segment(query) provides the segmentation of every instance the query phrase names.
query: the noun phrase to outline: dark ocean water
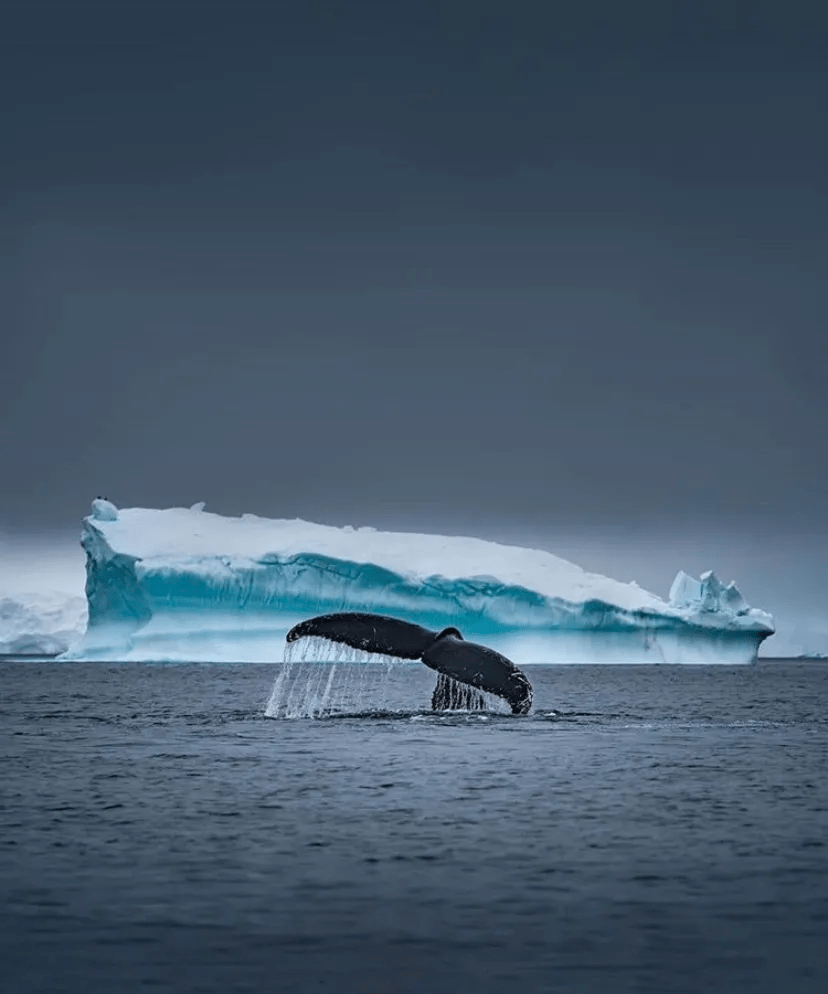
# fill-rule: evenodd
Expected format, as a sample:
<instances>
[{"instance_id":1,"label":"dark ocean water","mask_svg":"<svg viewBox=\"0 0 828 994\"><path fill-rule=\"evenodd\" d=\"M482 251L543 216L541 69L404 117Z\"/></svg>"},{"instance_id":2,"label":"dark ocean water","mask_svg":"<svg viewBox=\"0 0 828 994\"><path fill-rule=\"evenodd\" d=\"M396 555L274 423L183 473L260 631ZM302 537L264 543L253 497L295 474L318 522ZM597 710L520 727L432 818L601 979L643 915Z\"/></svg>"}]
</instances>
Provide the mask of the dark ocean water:
<instances>
[{"instance_id":1,"label":"dark ocean water","mask_svg":"<svg viewBox=\"0 0 828 994\"><path fill-rule=\"evenodd\" d=\"M432 715L425 711L434 676L415 666L398 675L382 714L295 721L264 717L278 666L0 663L0 896L0 987L13 994L80 992L417 992L821 992L828 986L828 664L763 662L755 667L534 667L535 707L532 716ZM361 692L367 708L376 689Z\"/></svg>"}]
</instances>

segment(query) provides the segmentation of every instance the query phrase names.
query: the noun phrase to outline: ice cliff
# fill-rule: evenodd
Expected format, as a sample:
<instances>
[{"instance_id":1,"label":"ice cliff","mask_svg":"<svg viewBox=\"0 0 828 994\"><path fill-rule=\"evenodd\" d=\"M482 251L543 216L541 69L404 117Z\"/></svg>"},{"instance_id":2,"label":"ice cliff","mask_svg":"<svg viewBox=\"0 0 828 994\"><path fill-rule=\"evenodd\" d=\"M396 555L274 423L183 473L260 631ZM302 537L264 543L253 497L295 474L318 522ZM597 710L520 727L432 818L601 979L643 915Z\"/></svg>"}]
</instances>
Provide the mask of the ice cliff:
<instances>
[{"instance_id":1,"label":"ice cliff","mask_svg":"<svg viewBox=\"0 0 828 994\"><path fill-rule=\"evenodd\" d=\"M498 648L519 664L552 661L748 662L754 659L760 642L774 631L771 616L748 607L734 585L723 586L711 572L696 580L680 572L668 602L636 586L587 572L547 552L502 545L473 538L381 532L371 528L331 527L294 520L271 520L249 515L232 519L203 511L203 505L163 510L121 509L99 498L84 523L82 540L87 556L88 630L71 658L270 661L282 659L285 632L296 622L311 615L342 610L364 610L394 615L437 629L453 624L467 636Z\"/></svg>"}]
</instances>

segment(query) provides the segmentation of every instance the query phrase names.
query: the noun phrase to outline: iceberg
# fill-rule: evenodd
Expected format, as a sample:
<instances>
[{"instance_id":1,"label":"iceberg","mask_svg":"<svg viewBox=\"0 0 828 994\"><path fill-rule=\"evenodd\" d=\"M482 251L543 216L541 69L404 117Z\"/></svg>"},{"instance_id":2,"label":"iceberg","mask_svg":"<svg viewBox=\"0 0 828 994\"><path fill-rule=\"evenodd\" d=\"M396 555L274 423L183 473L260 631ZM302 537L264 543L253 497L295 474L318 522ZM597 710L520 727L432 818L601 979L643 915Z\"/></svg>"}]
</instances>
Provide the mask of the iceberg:
<instances>
[{"instance_id":1,"label":"iceberg","mask_svg":"<svg viewBox=\"0 0 828 994\"><path fill-rule=\"evenodd\" d=\"M541 662L752 662L762 640L775 631L770 614L748 607L735 584L723 585L711 571L697 580L680 571L666 601L636 585L590 573L550 553L466 537L384 532L371 528L333 527L296 520L273 520L246 514L236 519L206 512L203 504L172 509L119 509L109 501L97 499L84 523L81 542L87 557L88 626L83 639L65 658L177 661L282 661L286 631L305 618L329 612L362 611L392 615L436 630L454 625L468 638L492 646L520 665Z\"/></svg>"},{"instance_id":2,"label":"iceberg","mask_svg":"<svg viewBox=\"0 0 828 994\"><path fill-rule=\"evenodd\" d=\"M87 620L87 607L85 598L56 592L18 593L0 597L0 655L13 655L49 656L63 653L83 638Z\"/></svg>"}]
</instances>

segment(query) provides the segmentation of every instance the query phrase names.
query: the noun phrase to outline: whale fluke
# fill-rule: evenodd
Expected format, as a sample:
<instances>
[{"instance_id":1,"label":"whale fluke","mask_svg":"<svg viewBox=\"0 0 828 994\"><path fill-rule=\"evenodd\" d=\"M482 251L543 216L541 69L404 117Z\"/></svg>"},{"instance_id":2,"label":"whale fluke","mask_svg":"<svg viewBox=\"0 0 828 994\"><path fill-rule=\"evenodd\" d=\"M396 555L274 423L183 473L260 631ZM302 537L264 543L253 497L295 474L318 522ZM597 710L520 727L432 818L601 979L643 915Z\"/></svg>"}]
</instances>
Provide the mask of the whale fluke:
<instances>
[{"instance_id":1,"label":"whale fluke","mask_svg":"<svg viewBox=\"0 0 828 994\"><path fill-rule=\"evenodd\" d=\"M408 659L421 659L423 654L435 639L435 632L416 624L389 617L367 613L348 612L323 615L309 619L297 625L288 632L286 639L289 644L303 637L320 637L365 651Z\"/></svg>"},{"instance_id":2,"label":"whale fluke","mask_svg":"<svg viewBox=\"0 0 828 994\"><path fill-rule=\"evenodd\" d=\"M304 637L320 637L364 651L420 661L441 675L432 699L433 708L466 707L479 710L478 697L471 692L471 688L490 693L506 700L514 714L527 714L531 708L532 690L528 679L509 659L490 648L464 640L460 632L452 626L437 633L417 624L386 616L357 612L346 612L319 616L300 623L287 634L288 644Z\"/></svg>"},{"instance_id":3,"label":"whale fluke","mask_svg":"<svg viewBox=\"0 0 828 994\"><path fill-rule=\"evenodd\" d=\"M514 714L526 714L531 709L532 691L529 681L514 663L493 649L458 638L452 629L438 635L422 656L424 664L456 681L496 695L508 702Z\"/></svg>"}]
</instances>

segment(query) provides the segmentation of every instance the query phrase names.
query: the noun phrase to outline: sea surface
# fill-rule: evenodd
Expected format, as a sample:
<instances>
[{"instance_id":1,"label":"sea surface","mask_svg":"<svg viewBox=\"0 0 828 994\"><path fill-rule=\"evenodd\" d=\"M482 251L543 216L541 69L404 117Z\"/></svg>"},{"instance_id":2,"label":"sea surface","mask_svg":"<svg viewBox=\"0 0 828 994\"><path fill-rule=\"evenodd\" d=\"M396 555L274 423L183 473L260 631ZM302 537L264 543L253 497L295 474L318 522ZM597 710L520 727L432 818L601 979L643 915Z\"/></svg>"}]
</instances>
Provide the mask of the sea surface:
<instances>
[{"instance_id":1,"label":"sea surface","mask_svg":"<svg viewBox=\"0 0 828 994\"><path fill-rule=\"evenodd\" d=\"M328 698L329 718L288 718L283 682L272 697L279 665L96 664L0 662L0 989L11 994L174 992L323 992L377 994L463 992L699 992L791 994L828 991L828 664L772 661L746 666L527 666L536 694L531 716L429 713L433 674L414 664L392 674L340 671ZM322 675L304 703L294 694L291 713L312 713Z\"/></svg>"}]
</instances>

